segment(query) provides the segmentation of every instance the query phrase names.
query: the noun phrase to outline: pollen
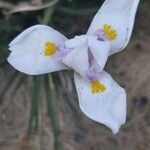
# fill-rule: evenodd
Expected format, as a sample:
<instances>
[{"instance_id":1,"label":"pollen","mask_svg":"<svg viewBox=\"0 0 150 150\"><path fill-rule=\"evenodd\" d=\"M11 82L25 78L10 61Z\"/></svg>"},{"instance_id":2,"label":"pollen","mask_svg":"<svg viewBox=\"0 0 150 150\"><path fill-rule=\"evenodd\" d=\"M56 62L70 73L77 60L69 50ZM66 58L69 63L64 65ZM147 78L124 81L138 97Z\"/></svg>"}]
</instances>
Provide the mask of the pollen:
<instances>
[{"instance_id":1,"label":"pollen","mask_svg":"<svg viewBox=\"0 0 150 150\"><path fill-rule=\"evenodd\" d=\"M103 92L106 90L106 87L97 80L93 80L95 81L91 81L91 90L93 94L95 94Z\"/></svg>"},{"instance_id":2,"label":"pollen","mask_svg":"<svg viewBox=\"0 0 150 150\"><path fill-rule=\"evenodd\" d=\"M45 42L44 49L43 53L44 53L45 56L49 56L54 55L57 49L55 43L51 42Z\"/></svg>"},{"instance_id":3,"label":"pollen","mask_svg":"<svg viewBox=\"0 0 150 150\"><path fill-rule=\"evenodd\" d=\"M117 37L117 31L113 29L111 25L105 24L103 25L103 29L106 35L110 41L112 41L116 39Z\"/></svg>"}]
</instances>

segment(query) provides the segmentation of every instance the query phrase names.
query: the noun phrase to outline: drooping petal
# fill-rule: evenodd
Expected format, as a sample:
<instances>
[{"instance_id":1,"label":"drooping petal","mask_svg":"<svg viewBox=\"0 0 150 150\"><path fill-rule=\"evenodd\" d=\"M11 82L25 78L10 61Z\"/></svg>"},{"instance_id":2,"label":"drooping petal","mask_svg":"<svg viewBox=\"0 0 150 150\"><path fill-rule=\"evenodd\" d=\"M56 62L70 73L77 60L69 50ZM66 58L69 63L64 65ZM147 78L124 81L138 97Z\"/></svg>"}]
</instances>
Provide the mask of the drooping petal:
<instances>
[{"instance_id":1,"label":"drooping petal","mask_svg":"<svg viewBox=\"0 0 150 150\"><path fill-rule=\"evenodd\" d=\"M69 54L62 59L62 62L69 67L78 72L81 76L85 76L87 71L89 67L88 56L88 48L86 47L78 47L74 48L70 53L69 51Z\"/></svg>"},{"instance_id":2,"label":"drooping petal","mask_svg":"<svg viewBox=\"0 0 150 150\"><path fill-rule=\"evenodd\" d=\"M96 40L92 38L89 38L89 40L88 44L92 54L93 54L93 56L99 66L99 71L102 71L106 63L107 59L109 55L110 47L110 43L107 41L102 41Z\"/></svg>"},{"instance_id":3,"label":"drooping petal","mask_svg":"<svg viewBox=\"0 0 150 150\"><path fill-rule=\"evenodd\" d=\"M128 43L130 39L133 28L134 21L137 8L138 5L140 0L105 0L105 1L101 8L97 13L94 18L87 33L88 34L94 34L94 32L100 29L103 29L108 39L110 40L111 44L111 48L110 55L122 50L123 49L125 48Z\"/></svg>"},{"instance_id":4,"label":"drooping petal","mask_svg":"<svg viewBox=\"0 0 150 150\"><path fill-rule=\"evenodd\" d=\"M101 92L97 93L92 93L91 88L91 83L86 81L85 78L81 78L76 72L75 75L75 84L77 91L79 100L79 104L81 109L85 115L86 115L93 120L94 120L103 124L112 129L113 133L117 133L118 132L121 125L125 123L126 117L126 94L125 90L118 85L112 78L109 74L103 71L99 74L99 78L97 82L101 83L105 88L102 89Z\"/></svg>"},{"instance_id":5,"label":"drooping petal","mask_svg":"<svg viewBox=\"0 0 150 150\"><path fill-rule=\"evenodd\" d=\"M86 76L86 72L87 72L89 68L88 51L88 40L87 36L78 36L80 37L76 37L73 39L69 40L65 42L66 46L66 48L72 48L72 49L62 60L63 63L67 66L73 69L77 72L82 76Z\"/></svg>"},{"instance_id":6,"label":"drooping petal","mask_svg":"<svg viewBox=\"0 0 150 150\"><path fill-rule=\"evenodd\" d=\"M68 48L72 48L79 47L83 45L86 45L87 43L87 36L85 35L79 35L81 36L76 36L72 39L65 41L65 46Z\"/></svg>"},{"instance_id":7,"label":"drooping petal","mask_svg":"<svg viewBox=\"0 0 150 150\"><path fill-rule=\"evenodd\" d=\"M60 70L65 69L67 69L67 67L60 63L56 61L53 55L55 52L57 43L63 42L64 41L68 39L52 28L45 25L36 25L29 28L16 37L9 45L9 50L11 50L12 51L10 55L7 60L14 68L24 73L32 75L36 75L43 74ZM43 50L48 50L46 51Z\"/></svg>"}]
</instances>

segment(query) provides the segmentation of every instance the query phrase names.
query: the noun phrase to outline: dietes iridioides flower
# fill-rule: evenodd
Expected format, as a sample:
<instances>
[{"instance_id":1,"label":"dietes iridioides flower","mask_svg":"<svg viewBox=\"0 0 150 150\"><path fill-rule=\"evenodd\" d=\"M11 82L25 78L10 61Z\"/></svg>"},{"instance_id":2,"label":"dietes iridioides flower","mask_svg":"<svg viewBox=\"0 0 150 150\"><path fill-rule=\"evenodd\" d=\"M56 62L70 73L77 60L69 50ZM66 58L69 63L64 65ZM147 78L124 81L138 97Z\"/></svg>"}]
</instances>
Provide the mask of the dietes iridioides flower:
<instances>
[{"instance_id":1,"label":"dietes iridioides flower","mask_svg":"<svg viewBox=\"0 0 150 150\"><path fill-rule=\"evenodd\" d=\"M71 68L74 70L74 78L79 101L79 105L82 111L90 118L96 121L104 124L112 129L113 133L117 133L121 125L125 123L126 117L126 94L125 90L121 87L114 81L110 75L103 70L105 66L107 60L109 56L120 51L124 49L128 43L133 29L134 20L139 0L105 0L105 1L101 8L97 13L94 18L87 33L84 35L77 36L69 40L64 36L55 30L50 27L43 25L36 25L26 30L18 36L10 43L9 48L11 52L9 58L8 56L8 61L13 67L22 72L31 75L38 75Z\"/></svg>"}]
</instances>

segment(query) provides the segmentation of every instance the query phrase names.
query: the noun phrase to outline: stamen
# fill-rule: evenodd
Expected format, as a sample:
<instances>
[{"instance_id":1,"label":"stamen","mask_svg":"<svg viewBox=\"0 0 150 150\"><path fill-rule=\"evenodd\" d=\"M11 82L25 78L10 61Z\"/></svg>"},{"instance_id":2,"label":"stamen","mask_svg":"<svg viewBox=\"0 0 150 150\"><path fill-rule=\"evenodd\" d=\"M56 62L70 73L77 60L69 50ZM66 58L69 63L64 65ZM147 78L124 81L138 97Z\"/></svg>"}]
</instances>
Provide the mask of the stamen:
<instances>
[{"instance_id":1,"label":"stamen","mask_svg":"<svg viewBox=\"0 0 150 150\"><path fill-rule=\"evenodd\" d=\"M103 29L109 40L112 41L116 39L117 37L117 31L113 29L111 25L105 24L103 25Z\"/></svg>"},{"instance_id":2,"label":"stamen","mask_svg":"<svg viewBox=\"0 0 150 150\"><path fill-rule=\"evenodd\" d=\"M100 92L104 92L106 89L106 87L97 80L93 80L95 81L91 81L91 90L93 94L100 93Z\"/></svg>"},{"instance_id":3,"label":"stamen","mask_svg":"<svg viewBox=\"0 0 150 150\"><path fill-rule=\"evenodd\" d=\"M45 56L49 56L54 55L57 49L55 43L51 42L45 42L44 49L43 53L44 53Z\"/></svg>"}]
</instances>

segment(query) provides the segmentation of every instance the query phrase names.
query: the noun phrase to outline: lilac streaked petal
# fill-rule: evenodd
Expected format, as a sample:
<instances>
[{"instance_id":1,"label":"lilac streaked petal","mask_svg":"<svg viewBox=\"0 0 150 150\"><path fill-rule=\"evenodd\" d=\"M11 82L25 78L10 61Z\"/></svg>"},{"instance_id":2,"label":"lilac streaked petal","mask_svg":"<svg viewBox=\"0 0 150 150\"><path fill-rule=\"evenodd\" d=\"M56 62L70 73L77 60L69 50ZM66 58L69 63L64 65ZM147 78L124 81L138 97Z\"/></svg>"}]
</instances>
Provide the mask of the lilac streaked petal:
<instances>
[{"instance_id":1,"label":"lilac streaked petal","mask_svg":"<svg viewBox=\"0 0 150 150\"><path fill-rule=\"evenodd\" d=\"M93 58L98 65L99 65L100 70L101 72L104 68L108 58L110 50L110 42L108 41L102 41L96 40L92 38L89 38L89 40L88 45L91 52L93 56Z\"/></svg>"},{"instance_id":2,"label":"lilac streaked petal","mask_svg":"<svg viewBox=\"0 0 150 150\"><path fill-rule=\"evenodd\" d=\"M61 61L71 50L72 49L66 48L66 47L64 43L57 43L57 51L55 55L55 59L58 61Z\"/></svg>"},{"instance_id":3,"label":"lilac streaked petal","mask_svg":"<svg viewBox=\"0 0 150 150\"><path fill-rule=\"evenodd\" d=\"M102 29L99 29L95 31L94 34L95 35L97 36L97 40L103 41L107 41L108 39L106 35Z\"/></svg>"},{"instance_id":4,"label":"lilac streaked petal","mask_svg":"<svg viewBox=\"0 0 150 150\"><path fill-rule=\"evenodd\" d=\"M99 76L99 71L97 65L95 65L93 64L89 69L87 73L87 77L90 81L97 80Z\"/></svg>"},{"instance_id":5,"label":"lilac streaked petal","mask_svg":"<svg viewBox=\"0 0 150 150\"><path fill-rule=\"evenodd\" d=\"M104 33L103 29L98 29L94 31L94 35L104 35Z\"/></svg>"},{"instance_id":6,"label":"lilac streaked petal","mask_svg":"<svg viewBox=\"0 0 150 150\"><path fill-rule=\"evenodd\" d=\"M66 49L62 49L65 51L57 51L55 55L56 60L61 61L70 51Z\"/></svg>"},{"instance_id":7,"label":"lilac streaked petal","mask_svg":"<svg viewBox=\"0 0 150 150\"><path fill-rule=\"evenodd\" d=\"M65 48L65 46L64 42L60 42L56 44L57 46L57 50L62 50L60 49Z\"/></svg>"}]
</instances>

